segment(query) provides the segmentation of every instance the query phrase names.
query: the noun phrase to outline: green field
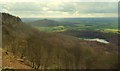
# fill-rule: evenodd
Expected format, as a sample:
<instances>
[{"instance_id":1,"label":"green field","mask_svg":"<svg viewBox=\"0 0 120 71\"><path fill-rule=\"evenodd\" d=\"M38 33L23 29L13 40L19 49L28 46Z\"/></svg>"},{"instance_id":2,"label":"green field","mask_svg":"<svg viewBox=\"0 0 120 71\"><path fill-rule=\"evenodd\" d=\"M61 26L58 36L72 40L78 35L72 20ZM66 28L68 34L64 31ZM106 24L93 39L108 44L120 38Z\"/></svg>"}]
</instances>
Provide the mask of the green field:
<instances>
[{"instance_id":1,"label":"green field","mask_svg":"<svg viewBox=\"0 0 120 71\"><path fill-rule=\"evenodd\" d=\"M96 30L101 32L108 33L115 33L120 34L120 30L116 29L102 28L97 28L97 27L93 25L94 26L87 26L82 24L82 25L77 24L76 27L68 26L61 26L47 27L34 27L36 28L40 30L40 31L49 32L63 32L69 30L92 30L96 31Z\"/></svg>"},{"instance_id":2,"label":"green field","mask_svg":"<svg viewBox=\"0 0 120 71\"><path fill-rule=\"evenodd\" d=\"M105 30L101 30L101 32L111 33L115 33L120 34L120 30L116 29L103 29Z\"/></svg>"},{"instance_id":3,"label":"green field","mask_svg":"<svg viewBox=\"0 0 120 71\"><path fill-rule=\"evenodd\" d=\"M36 28L40 30L40 31L53 32L62 32L67 30L68 29L63 26L56 26L54 27L34 27Z\"/></svg>"}]
</instances>

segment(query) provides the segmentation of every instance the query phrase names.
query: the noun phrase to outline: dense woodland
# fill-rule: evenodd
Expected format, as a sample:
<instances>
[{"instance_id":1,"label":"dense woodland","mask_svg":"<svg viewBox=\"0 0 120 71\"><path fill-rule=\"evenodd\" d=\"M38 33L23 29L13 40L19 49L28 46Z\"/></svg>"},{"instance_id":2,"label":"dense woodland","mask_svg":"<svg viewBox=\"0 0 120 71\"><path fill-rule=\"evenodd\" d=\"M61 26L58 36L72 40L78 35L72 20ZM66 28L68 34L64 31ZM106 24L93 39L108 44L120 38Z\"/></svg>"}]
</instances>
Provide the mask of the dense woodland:
<instances>
[{"instance_id":1,"label":"dense woodland","mask_svg":"<svg viewBox=\"0 0 120 71\"><path fill-rule=\"evenodd\" d=\"M104 39L110 42L110 44L112 44L118 46L119 42L118 44L119 37L120 35L116 33L104 33L99 31L87 30L66 30L68 31L60 32L60 33L68 35L70 35L80 38L97 38Z\"/></svg>"},{"instance_id":2,"label":"dense woodland","mask_svg":"<svg viewBox=\"0 0 120 71\"><path fill-rule=\"evenodd\" d=\"M41 32L38 30L30 26L23 23L19 17L16 17L9 14L3 13L2 14L2 27L3 33L2 31L3 41L3 49L7 51L11 52L18 56L25 61L24 62L24 63L34 69L117 69L118 67L118 57L117 46L113 44L105 44L97 42L93 42L82 40L80 40L76 37L71 35L60 33L51 33ZM92 35L87 35L90 36ZM83 36L78 36L81 37Z\"/></svg>"}]
</instances>

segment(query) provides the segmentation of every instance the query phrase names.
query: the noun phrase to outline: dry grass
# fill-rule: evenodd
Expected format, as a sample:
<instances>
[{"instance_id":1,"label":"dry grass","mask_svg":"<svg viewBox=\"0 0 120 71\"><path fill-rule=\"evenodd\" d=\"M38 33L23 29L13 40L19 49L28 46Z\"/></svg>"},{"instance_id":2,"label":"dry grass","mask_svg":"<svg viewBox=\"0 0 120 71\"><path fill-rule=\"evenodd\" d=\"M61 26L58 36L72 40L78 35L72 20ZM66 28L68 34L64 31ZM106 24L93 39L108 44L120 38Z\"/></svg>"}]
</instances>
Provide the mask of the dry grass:
<instances>
[{"instance_id":1,"label":"dry grass","mask_svg":"<svg viewBox=\"0 0 120 71\"><path fill-rule=\"evenodd\" d=\"M5 51L4 49L2 52L3 57L2 55L2 57L3 61L2 59L2 65L3 69L9 68L12 69L32 69L30 67L24 64L25 63L18 60L21 59L13 54L13 53Z\"/></svg>"}]
</instances>

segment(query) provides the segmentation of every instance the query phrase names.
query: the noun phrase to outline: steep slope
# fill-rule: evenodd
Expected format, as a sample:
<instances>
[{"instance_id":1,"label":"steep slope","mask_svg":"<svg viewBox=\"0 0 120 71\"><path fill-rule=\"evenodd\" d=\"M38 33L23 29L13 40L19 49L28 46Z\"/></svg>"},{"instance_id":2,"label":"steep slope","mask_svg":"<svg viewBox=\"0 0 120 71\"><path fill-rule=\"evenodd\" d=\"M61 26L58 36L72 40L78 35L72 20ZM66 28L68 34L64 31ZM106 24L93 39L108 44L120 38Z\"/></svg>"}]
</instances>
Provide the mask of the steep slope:
<instances>
[{"instance_id":1,"label":"steep slope","mask_svg":"<svg viewBox=\"0 0 120 71\"><path fill-rule=\"evenodd\" d=\"M2 68L5 69L33 69L31 67L26 65L24 62L25 61L21 61L23 60L21 59L17 56L10 52L6 51L3 49L4 50L1 49L0 51L2 51L2 56L3 54L2 61Z\"/></svg>"},{"instance_id":2,"label":"steep slope","mask_svg":"<svg viewBox=\"0 0 120 71\"><path fill-rule=\"evenodd\" d=\"M19 57L24 61L24 64L26 64L30 66L31 68L36 69L101 69L99 68L106 69L112 69L110 68L116 69L117 67L117 52L113 50L114 51L112 51L108 49L110 46L108 45L96 42L92 42L81 40L75 37L61 34L57 33L49 33L41 32L35 29L30 26L26 25L22 22L20 18L10 15L11 14L2 13L2 22L3 26L2 27L3 31L2 36L3 34L3 49L10 52ZM106 48L107 46L108 48Z\"/></svg>"}]
</instances>

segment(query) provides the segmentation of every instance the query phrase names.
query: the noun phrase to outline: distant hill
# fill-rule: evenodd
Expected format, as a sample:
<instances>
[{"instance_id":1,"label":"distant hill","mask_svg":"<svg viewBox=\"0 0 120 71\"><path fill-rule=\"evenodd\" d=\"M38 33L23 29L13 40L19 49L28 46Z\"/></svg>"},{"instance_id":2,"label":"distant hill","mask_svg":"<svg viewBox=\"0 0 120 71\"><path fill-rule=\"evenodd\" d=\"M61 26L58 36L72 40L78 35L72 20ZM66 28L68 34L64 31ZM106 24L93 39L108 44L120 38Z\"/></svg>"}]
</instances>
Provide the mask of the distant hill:
<instances>
[{"instance_id":1,"label":"distant hill","mask_svg":"<svg viewBox=\"0 0 120 71\"><path fill-rule=\"evenodd\" d=\"M36 26L56 26L60 25L60 22L55 21L46 19L42 19L44 20L38 20L30 23L31 25Z\"/></svg>"},{"instance_id":2,"label":"distant hill","mask_svg":"<svg viewBox=\"0 0 120 71\"><path fill-rule=\"evenodd\" d=\"M69 35L65 35L58 33L49 33L41 32L31 26L27 25L21 21L22 20L18 17L13 16L9 14L3 13L2 14L2 31L3 41L2 39L3 45L3 49L7 52L5 53L10 52L15 55L19 57L25 65L27 65L32 68L35 69L115 69L118 67L117 64L118 59L117 52L111 49L112 48L116 46L104 44L103 43L93 42L81 40L76 37L71 36ZM51 22L51 25L56 25L57 22L45 19L41 21L45 24L49 24L47 23ZM4 67L6 67L5 65ZM13 69L15 69L14 67Z\"/></svg>"},{"instance_id":3,"label":"distant hill","mask_svg":"<svg viewBox=\"0 0 120 71\"><path fill-rule=\"evenodd\" d=\"M44 27L48 27L61 26L61 25L64 26L76 26L73 24L79 24L77 23L66 22L54 21L56 20L42 19L44 20L39 20L27 23L33 26L35 26L39 27L37 26L42 27L43 26Z\"/></svg>"}]
</instances>

